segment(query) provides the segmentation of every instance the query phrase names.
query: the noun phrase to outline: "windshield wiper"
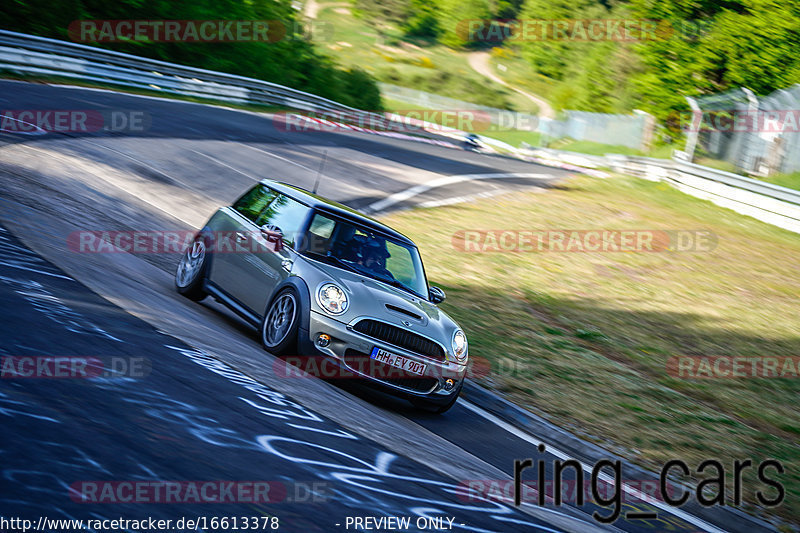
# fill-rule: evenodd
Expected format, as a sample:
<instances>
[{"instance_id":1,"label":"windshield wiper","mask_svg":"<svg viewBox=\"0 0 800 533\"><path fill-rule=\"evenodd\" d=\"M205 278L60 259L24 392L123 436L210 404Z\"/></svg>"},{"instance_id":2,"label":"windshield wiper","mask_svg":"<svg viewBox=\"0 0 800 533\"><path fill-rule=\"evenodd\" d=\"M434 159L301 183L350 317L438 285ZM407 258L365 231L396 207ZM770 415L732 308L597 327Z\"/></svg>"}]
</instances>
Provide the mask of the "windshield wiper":
<instances>
[{"instance_id":1,"label":"windshield wiper","mask_svg":"<svg viewBox=\"0 0 800 533\"><path fill-rule=\"evenodd\" d=\"M376 276L371 276L376 280L387 284L401 289L417 297L422 298L422 296L408 286L401 282L395 279L390 279L382 277Z\"/></svg>"},{"instance_id":2,"label":"windshield wiper","mask_svg":"<svg viewBox=\"0 0 800 533\"><path fill-rule=\"evenodd\" d=\"M327 260L332 260L336 265L341 267L352 272L363 275L363 272L358 269L355 265L348 262L337 257L332 255L315 254Z\"/></svg>"},{"instance_id":3,"label":"windshield wiper","mask_svg":"<svg viewBox=\"0 0 800 533\"><path fill-rule=\"evenodd\" d=\"M407 290L408 292L412 290L407 286L401 282L395 279L391 279L378 276L372 276L377 280L390 285Z\"/></svg>"}]
</instances>

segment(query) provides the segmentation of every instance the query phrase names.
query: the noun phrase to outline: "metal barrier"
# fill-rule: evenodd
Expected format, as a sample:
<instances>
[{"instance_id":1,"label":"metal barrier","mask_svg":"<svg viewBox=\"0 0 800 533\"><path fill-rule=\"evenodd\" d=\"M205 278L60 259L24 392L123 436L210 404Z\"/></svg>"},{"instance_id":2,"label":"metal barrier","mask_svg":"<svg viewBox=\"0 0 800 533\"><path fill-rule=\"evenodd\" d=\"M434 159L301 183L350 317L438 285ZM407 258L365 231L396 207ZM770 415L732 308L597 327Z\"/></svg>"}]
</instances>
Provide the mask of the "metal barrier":
<instances>
[{"instance_id":1,"label":"metal barrier","mask_svg":"<svg viewBox=\"0 0 800 533\"><path fill-rule=\"evenodd\" d=\"M384 125L388 128L408 132L409 124L390 120L382 115L352 108L319 96L260 80L180 65L53 39L0 30L0 69L30 75L57 76L80 80L230 102L278 105L313 112L319 115L329 114L339 120L351 120ZM738 175L682 161L612 155L602 157L551 150L532 150L520 149L514 155L523 159L541 158L579 167L604 167L647 179L669 181L682 191L800 234L800 192ZM423 125L419 133L426 137Z\"/></svg>"},{"instance_id":2,"label":"metal barrier","mask_svg":"<svg viewBox=\"0 0 800 533\"><path fill-rule=\"evenodd\" d=\"M800 233L800 191L779 186L727 172L710 168L680 160L662 160L642 157L614 156L605 156L609 167L616 171L656 181L666 181L685 193L711 201L716 204L796 233Z\"/></svg>"},{"instance_id":3,"label":"metal barrier","mask_svg":"<svg viewBox=\"0 0 800 533\"><path fill-rule=\"evenodd\" d=\"M284 106L338 119L405 131L409 127L387 120L383 115L353 108L319 96L261 80L160 61L85 45L4 30L0 30L0 69L25 75L53 76L111 85L234 103L249 103ZM429 137L425 132L419 132L422 136Z\"/></svg>"},{"instance_id":4,"label":"metal barrier","mask_svg":"<svg viewBox=\"0 0 800 533\"><path fill-rule=\"evenodd\" d=\"M603 178L597 169L607 169L653 181L667 182L683 192L707 200L724 207L796 233L800 233L800 191L775 185L736 174L699 165L678 159L661 159L611 154L596 156L551 149L520 149L521 156L540 163L570 166L574 169L580 167L594 169L588 174Z\"/></svg>"}]
</instances>

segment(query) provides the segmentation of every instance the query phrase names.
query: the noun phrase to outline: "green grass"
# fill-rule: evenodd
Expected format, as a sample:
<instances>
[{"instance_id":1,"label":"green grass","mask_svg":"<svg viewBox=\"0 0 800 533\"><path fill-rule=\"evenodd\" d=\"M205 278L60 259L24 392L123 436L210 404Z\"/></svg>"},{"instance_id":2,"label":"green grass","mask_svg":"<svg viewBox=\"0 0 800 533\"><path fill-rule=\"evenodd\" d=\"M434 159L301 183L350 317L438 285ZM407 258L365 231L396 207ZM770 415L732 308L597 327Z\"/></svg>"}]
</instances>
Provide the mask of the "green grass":
<instances>
[{"instance_id":1,"label":"green grass","mask_svg":"<svg viewBox=\"0 0 800 533\"><path fill-rule=\"evenodd\" d=\"M724 171L729 172L737 173L736 167L733 163L726 161L701 156L694 159L694 163L711 168Z\"/></svg>"},{"instance_id":2,"label":"green grass","mask_svg":"<svg viewBox=\"0 0 800 533\"><path fill-rule=\"evenodd\" d=\"M636 156L644 156L667 159L671 157L673 146L659 146L648 152L645 152L625 146L601 144L590 141L578 141L567 138L549 142L547 146L551 148L582 153L592 155L618 154ZM534 147L540 146L544 139L540 132L509 129L494 129L493 125L485 129L475 129L478 134L505 142L515 147L519 147L524 143ZM432 111L429 115L429 122L441 123L440 117L432 110L425 107L389 99L384 99L385 110L404 115L411 111ZM448 126L455 126L453 123Z\"/></svg>"},{"instance_id":3,"label":"green grass","mask_svg":"<svg viewBox=\"0 0 800 533\"><path fill-rule=\"evenodd\" d=\"M592 155L619 154L623 155L640 156L645 155L642 151L625 146L617 145L610 145L598 143L590 141L581 141L565 138L548 143L548 148L577 152Z\"/></svg>"},{"instance_id":4,"label":"green grass","mask_svg":"<svg viewBox=\"0 0 800 533\"><path fill-rule=\"evenodd\" d=\"M656 158L667 159L671 158L672 151L674 150L674 146L663 145L657 146L647 152L621 145L611 145L598 143L590 141L578 141L573 139L566 138L548 142L547 147L555 149L583 153L589 155L597 155L616 154L632 156L644 156Z\"/></svg>"},{"instance_id":5,"label":"green grass","mask_svg":"<svg viewBox=\"0 0 800 533\"><path fill-rule=\"evenodd\" d=\"M523 142L536 147L541 141L541 134L534 131L528 131L508 129L501 129L495 130L493 125L480 124L480 126L474 129L475 133L505 142L515 147L519 147ZM431 122L442 124L441 116L436 114L434 110L430 110L425 107L389 99L384 99L384 106L386 110L404 115L411 111L431 111L428 116ZM447 125L458 129L457 125L452 123L452 117Z\"/></svg>"},{"instance_id":6,"label":"green grass","mask_svg":"<svg viewBox=\"0 0 800 533\"><path fill-rule=\"evenodd\" d=\"M638 463L658 471L666 460L679 458L694 466L704 459L718 458L729 466L734 459L752 458L756 463L771 456L783 462L788 471L779 478L787 490L785 504L767 512L794 520L800 515L799 412L800 379L723 379L689 380L671 376L666 370L667 359L675 355L796 356L800 353L797 301L800 287L796 266L800 261L800 237L683 194L664 184L626 177L603 179L580 177L542 193L516 194L451 207L405 211L384 217L386 222L413 238L421 248L431 283L442 286L449 295L443 307L461 323L470 338L471 356L487 358L495 371L481 381L522 405L529 407ZM719 244L712 252L612 253L468 253L456 251L451 243L455 230L488 229L712 229ZM752 511L755 489L766 490L751 474L744 475L746 508Z\"/></svg>"},{"instance_id":7,"label":"green grass","mask_svg":"<svg viewBox=\"0 0 800 533\"><path fill-rule=\"evenodd\" d=\"M526 92L534 94L545 99L557 110L562 109L557 99L558 84L553 80L535 72L529 63L511 48L505 47L493 49L490 64L494 73L506 82Z\"/></svg>"},{"instance_id":8,"label":"green grass","mask_svg":"<svg viewBox=\"0 0 800 533\"><path fill-rule=\"evenodd\" d=\"M466 53L420 39L407 38L398 27L386 24L377 29L351 13L349 8L339 3L321 2L317 21L333 29L332 35L325 34L325 40L317 42L318 46L344 66L363 68L380 81L421 90L477 104L507 109L525 110L531 104L526 98L485 78L472 70L467 61Z\"/></svg>"},{"instance_id":9,"label":"green grass","mask_svg":"<svg viewBox=\"0 0 800 533\"><path fill-rule=\"evenodd\" d=\"M505 142L517 148L521 147L522 143L526 143L531 146L539 146L541 142L541 133L533 131L511 130L499 130L497 131L486 131L485 136L493 138Z\"/></svg>"},{"instance_id":10,"label":"green grass","mask_svg":"<svg viewBox=\"0 0 800 533\"><path fill-rule=\"evenodd\" d=\"M749 177L791 189L800 190L800 172L785 174L776 174L768 177L754 176L747 176ZM695 159L694 163L716 169L739 174L742 174L733 163L702 156Z\"/></svg>"},{"instance_id":11,"label":"green grass","mask_svg":"<svg viewBox=\"0 0 800 533\"><path fill-rule=\"evenodd\" d=\"M797 190L800 190L800 172L797 172L789 174L779 174L772 176L758 179L777 185Z\"/></svg>"}]
</instances>

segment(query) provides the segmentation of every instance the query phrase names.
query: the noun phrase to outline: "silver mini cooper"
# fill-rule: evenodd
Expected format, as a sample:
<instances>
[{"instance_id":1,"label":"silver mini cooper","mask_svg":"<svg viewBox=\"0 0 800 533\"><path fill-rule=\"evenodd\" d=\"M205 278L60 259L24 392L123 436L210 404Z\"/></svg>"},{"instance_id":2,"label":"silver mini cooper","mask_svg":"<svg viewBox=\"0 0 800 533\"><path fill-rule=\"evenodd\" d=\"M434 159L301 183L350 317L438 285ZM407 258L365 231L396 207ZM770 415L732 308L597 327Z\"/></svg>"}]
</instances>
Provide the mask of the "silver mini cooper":
<instances>
[{"instance_id":1,"label":"silver mini cooper","mask_svg":"<svg viewBox=\"0 0 800 533\"><path fill-rule=\"evenodd\" d=\"M358 377L426 409L442 413L454 405L461 390L467 369L468 349L465 333L437 305L446 298L443 290L428 285L418 249L410 239L388 227L345 206L283 183L264 179L229 207L220 208L199 232L180 260L175 278L178 292L198 302L209 294L258 328L265 349L280 356L294 355L301 368L329 369L319 377ZM326 364L303 365L303 361L315 360Z\"/></svg>"}]
</instances>

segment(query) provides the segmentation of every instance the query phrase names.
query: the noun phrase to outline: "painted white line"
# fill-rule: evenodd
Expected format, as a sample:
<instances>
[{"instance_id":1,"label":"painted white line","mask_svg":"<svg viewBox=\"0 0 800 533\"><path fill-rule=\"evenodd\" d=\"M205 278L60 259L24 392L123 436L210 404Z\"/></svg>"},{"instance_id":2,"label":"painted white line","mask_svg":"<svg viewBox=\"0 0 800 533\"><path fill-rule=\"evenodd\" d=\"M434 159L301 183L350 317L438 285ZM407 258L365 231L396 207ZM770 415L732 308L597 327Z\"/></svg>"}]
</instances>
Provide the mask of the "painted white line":
<instances>
[{"instance_id":1,"label":"painted white line","mask_svg":"<svg viewBox=\"0 0 800 533\"><path fill-rule=\"evenodd\" d=\"M391 195L366 207L366 212L375 213L384 210L389 207L435 188L464 182L491 179L511 179L515 178L538 179L547 179L554 176L538 173L492 173L488 174L473 174L445 176L426 183L411 187L405 190Z\"/></svg>"},{"instance_id":2,"label":"painted white line","mask_svg":"<svg viewBox=\"0 0 800 533\"><path fill-rule=\"evenodd\" d=\"M535 446L543 443L546 447L548 452L562 460L575 459L564 452L554 447L550 443L546 443L518 429L479 407L461 398L458 403L462 406L515 436ZM623 483L621 487L622 491L632 496L656 507L710 533L726 533L726 532L678 508L669 505ZM613 477L600 473L599 479L612 485L616 483ZM584 472L591 473L593 466L580 462Z\"/></svg>"},{"instance_id":3,"label":"painted white line","mask_svg":"<svg viewBox=\"0 0 800 533\"><path fill-rule=\"evenodd\" d=\"M166 178L166 179L182 185L187 188L192 188L190 185L170 175L150 164L128 153L101 143L83 139L81 140L87 144L90 144L99 148L116 153L141 165ZM77 156L81 158L85 156Z\"/></svg>"},{"instance_id":4,"label":"painted white line","mask_svg":"<svg viewBox=\"0 0 800 533\"><path fill-rule=\"evenodd\" d=\"M190 151L201 156L205 157L218 164L256 181L260 181L261 178L255 177L232 166L212 156L196 150L190 148Z\"/></svg>"},{"instance_id":5,"label":"painted white line","mask_svg":"<svg viewBox=\"0 0 800 533\"><path fill-rule=\"evenodd\" d=\"M0 132L17 134L22 135L45 135L47 131L35 124L4 115L0 115ZM5 129L9 122L23 124L33 129L33 131L23 131L16 129Z\"/></svg>"},{"instance_id":6,"label":"painted white line","mask_svg":"<svg viewBox=\"0 0 800 533\"><path fill-rule=\"evenodd\" d=\"M251 149L265 154L272 157L304 169L310 172L314 173L318 172L316 170L296 162L263 149L251 145L245 144L240 144L240 145Z\"/></svg>"},{"instance_id":7,"label":"painted white line","mask_svg":"<svg viewBox=\"0 0 800 533\"><path fill-rule=\"evenodd\" d=\"M414 207L430 208L446 206L455 204L468 202L480 199L483 199L507 193L510 191L500 189L500 190L482 192L480 193L455 197L439 200L435 200L419 203Z\"/></svg>"}]
</instances>

